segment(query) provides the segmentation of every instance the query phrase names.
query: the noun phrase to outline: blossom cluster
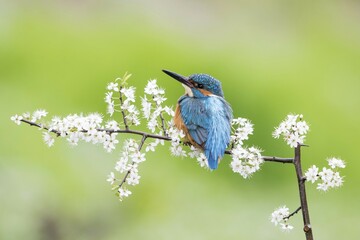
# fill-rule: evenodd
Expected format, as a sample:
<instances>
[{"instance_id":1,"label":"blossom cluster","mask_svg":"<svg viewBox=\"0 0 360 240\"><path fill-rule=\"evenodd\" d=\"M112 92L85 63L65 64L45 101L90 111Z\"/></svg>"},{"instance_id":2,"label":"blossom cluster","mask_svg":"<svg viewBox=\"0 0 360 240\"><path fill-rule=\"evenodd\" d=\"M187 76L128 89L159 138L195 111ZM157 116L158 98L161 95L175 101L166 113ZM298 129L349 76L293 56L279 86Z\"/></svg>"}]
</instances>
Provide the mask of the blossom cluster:
<instances>
[{"instance_id":1,"label":"blossom cluster","mask_svg":"<svg viewBox=\"0 0 360 240\"><path fill-rule=\"evenodd\" d=\"M173 156L180 157L185 157L188 155L181 142L182 139L184 139L185 135L183 131L178 129L174 126L171 126L169 129L168 133L170 138L171 138L171 144L170 151ZM193 149L195 149L194 147Z\"/></svg>"},{"instance_id":2,"label":"blossom cluster","mask_svg":"<svg viewBox=\"0 0 360 240\"><path fill-rule=\"evenodd\" d=\"M249 139L249 135L253 134L253 125L248 119L242 118L237 118L232 120L232 128L233 132L231 136L231 142L232 148L231 152L232 160L230 165L234 173L239 173L243 178L247 178L260 169L261 164L264 162L261 155L261 150L255 147L250 147L248 148L243 146L243 141Z\"/></svg>"},{"instance_id":3,"label":"blossom cluster","mask_svg":"<svg viewBox=\"0 0 360 240\"><path fill-rule=\"evenodd\" d=\"M36 122L48 114L45 110L36 110L33 114L25 113L20 116L16 115L11 118L18 125L23 119L40 125L40 127L44 129L43 134L43 141L50 147L54 145L55 139L51 133L56 133L60 137L66 138L71 145L77 145L80 140L96 144L102 144L105 149L109 152L115 149L116 145L119 141L116 139L117 133L113 132L119 129L119 124L114 120L110 120L103 125L103 118L101 114L97 113L93 113L86 116L82 114L72 114L63 118L57 117L53 117L49 123L45 124ZM106 129L111 129L111 132L106 131Z\"/></svg>"},{"instance_id":4,"label":"blossom cluster","mask_svg":"<svg viewBox=\"0 0 360 240\"><path fill-rule=\"evenodd\" d=\"M289 114L285 120L281 122L279 126L275 128L275 130L273 133L273 137L277 139L281 136L283 137L283 138L290 147L297 147L298 144L303 144L305 140L306 135L309 131L309 127L307 123L303 120L303 115L295 115Z\"/></svg>"},{"instance_id":5,"label":"blossom cluster","mask_svg":"<svg viewBox=\"0 0 360 240\"><path fill-rule=\"evenodd\" d=\"M115 178L116 174L113 172L110 173L108 180L117 190L120 200L130 195L131 191L127 189L126 185L137 185L139 182L140 176L138 172L138 165L145 160L145 153L141 153L142 146L145 145L145 152L154 152L156 147L160 144L164 146L164 140L156 139L148 143L143 142L139 145L135 140L129 139L124 144L120 159L116 162L115 169L116 173L125 174L122 178ZM144 90L145 94L143 98L141 98L141 110L143 118L147 120L147 128L153 133L157 132L160 136L168 134L170 122L165 120L165 115L170 118L175 114L171 107L165 106L162 105L166 99L164 96L165 91L158 86L156 80L149 80ZM125 87L126 81L129 77L128 74L121 79L117 80L121 82L118 86L116 81L108 85L108 89L114 92L119 91L120 111L123 115L125 128L129 122L134 125L140 124L139 118L139 112L135 106L135 87ZM112 109L112 106L115 106L108 97L113 93L111 92L107 92L105 100L108 104L108 108Z\"/></svg>"},{"instance_id":6,"label":"blossom cluster","mask_svg":"<svg viewBox=\"0 0 360 240\"><path fill-rule=\"evenodd\" d=\"M196 159L199 165L204 168L209 169L208 161L205 155L200 149L193 146L190 146L190 152L188 154L189 157L192 158Z\"/></svg>"},{"instance_id":7,"label":"blossom cluster","mask_svg":"<svg viewBox=\"0 0 360 240\"><path fill-rule=\"evenodd\" d=\"M270 217L270 221L276 226L279 225L283 231L289 231L293 229L293 226L288 223L289 217L289 208L285 207L287 206L283 206L276 209L272 213Z\"/></svg>"},{"instance_id":8,"label":"blossom cluster","mask_svg":"<svg viewBox=\"0 0 360 240\"><path fill-rule=\"evenodd\" d=\"M244 118L235 118L234 120L233 118L231 123L233 132L231 136L231 142L236 145L237 144L243 145L243 141L249 139L249 135L252 135L254 130L253 128L253 124L248 119Z\"/></svg>"},{"instance_id":9,"label":"blossom cluster","mask_svg":"<svg viewBox=\"0 0 360 240\"><path fill-rule=\"evenodd\" d=\"M105 102L107 105L107 113L111 116L116 112L121 112L124 119L124 123L126 127L130 124L135 125L135 126L140 125L139 114L140 114L136 106L134 105L135 101L135 87L131 86L130 87L126 87L127 80L132 76L129 74L125 74L123 78L118 78L113 82L108 83L107 88L108 92L106 92L105 97ZM119 100L119 104L115 104L115 100Z\"/></svg>"},{"instance_id":10,"label":"blossom cluster","mask_svg":"<svg viewBox=\"0 0 360 240\"><path fill-rule=\"evenodd\" d=\"M261 165L264 161L262 158L261 154L261 150L255 147L245 148L244 148L240 145L236 145L236 147L231 151L232 153L232 160L230 164L230 165L232 169L235 173L239 173L245 179L249 177L254 173L259 170Z\"/></svg>"},{"instance_id":11,"label":"blossom cluster","mask_svg":"<svg viewBox=\"0 0 360 240\"><path fill-rule=\"evenodd\" d=\"M15 115L10 118L15 124L20 125L22 120L28 120L32 122L36 122L36 121L41 119L42 118L47 116L48 112L42 109L41 109L34 111L32 114L28 112L24 113L21 115Z\"/></svg>"},{"instance_id":12,"label":"blossom cluster","mask_svg":"<svg viewBox=\"0 0 360 240\"><path fill-rule=\"evenodd\" d=\"M326 191L332 188L336 188L342 186L342 185L344 181L342 176L340 176L340 172L338 170L341 168L345 168L345 164L343 160L336 158L333 157L328 159L328 164L330 168L323 167L321 171L320 172L318 167L314 165L308 169L305 173L306 181L309 182L314 183L318 181L317 185L317 189L322 191Z\"/></svg>"},{"instance_id":13,"label":"blossom cluster","mask_svg":"<svg viewBox=\"0 0 360 240\"><path fill-rule=\"evenodd\" d=\"M167 106L162 105L166 99L164 95L165 93L164 89L160 88L157 84L157 79L152 79L154 80L149 80L144 90L145 95L144 96L141 103L142 107L142 112L144 117L147 121L147 128L153 133L159 130L160 135L167 135L167 128L169 128L171 124L171 121L165 121L165 114L170 117L174 117L174 112L172 108Z\"/></svg>"},{"instance_id":14,"label":"blossom cluster","mask_svg":"<svg viewBox=\"0 0 360 240\"><path fill-rule=\"evenodd\" d=\"M121 174L125 174L125 176L121 178L117 178L113 171L109 175L107 180L113 187L113 189L116 189L120 200L131 195L131 191L127 189L126 185L134 186L139 184L140 177L138 169L139 164L146 160L145 153L141 153L141 148L137 142L133 139L127 139L123 146L123 150L119 159L115 164L115 168L116 172Z\"/></svg>"}]
</instances>

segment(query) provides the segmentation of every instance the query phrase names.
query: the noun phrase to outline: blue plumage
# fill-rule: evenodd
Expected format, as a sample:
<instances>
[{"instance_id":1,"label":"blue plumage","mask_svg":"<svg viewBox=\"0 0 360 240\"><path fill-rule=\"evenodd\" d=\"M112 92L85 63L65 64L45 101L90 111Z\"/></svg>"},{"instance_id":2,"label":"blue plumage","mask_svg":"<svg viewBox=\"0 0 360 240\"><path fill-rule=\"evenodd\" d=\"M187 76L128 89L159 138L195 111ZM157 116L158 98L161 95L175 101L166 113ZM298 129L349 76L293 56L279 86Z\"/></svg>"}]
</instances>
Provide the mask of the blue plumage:
<instances>
[{"instance_id":1,"label":"blue plumage","mask_svg":"<svg viewBox=\"0 0 360 240\"><path fill-rule=\"evenodd\" d=\"M194 74L187 78L177 74L164 70L164 72L181 82L185 88L186 94L179 98L174 121L176 126L180 129L184 131L190 143L202 149L207 158L210 169L216 169L219 161L222 158L227 147L230 142L231 123L232 115L232 109L223 97L223 92L221 88L221 84L217 79L205 74Z\"/></svg>"}]
</instances>

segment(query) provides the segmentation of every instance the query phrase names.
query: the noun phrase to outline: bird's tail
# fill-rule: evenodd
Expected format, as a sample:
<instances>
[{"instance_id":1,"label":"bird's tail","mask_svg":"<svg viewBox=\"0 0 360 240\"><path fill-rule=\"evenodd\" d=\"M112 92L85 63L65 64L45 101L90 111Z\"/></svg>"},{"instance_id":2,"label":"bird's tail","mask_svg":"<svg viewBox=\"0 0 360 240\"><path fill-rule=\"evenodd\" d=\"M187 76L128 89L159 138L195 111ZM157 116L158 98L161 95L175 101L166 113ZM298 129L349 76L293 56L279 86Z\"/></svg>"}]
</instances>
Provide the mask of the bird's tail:
<instances>
[{"instance_id":1,"label":"bird's tail","mask_svg":"<svg viewBox=\"0 0 360 240\"><path fill-rule=\"evenodd\" d=\"M208 161L208 165L211 170L213 170L217 169L218 165L219 162L222 157L217 154L215 154L209 150L205 150L205 156L206 156Z\"/></svg>"}]
</instances>

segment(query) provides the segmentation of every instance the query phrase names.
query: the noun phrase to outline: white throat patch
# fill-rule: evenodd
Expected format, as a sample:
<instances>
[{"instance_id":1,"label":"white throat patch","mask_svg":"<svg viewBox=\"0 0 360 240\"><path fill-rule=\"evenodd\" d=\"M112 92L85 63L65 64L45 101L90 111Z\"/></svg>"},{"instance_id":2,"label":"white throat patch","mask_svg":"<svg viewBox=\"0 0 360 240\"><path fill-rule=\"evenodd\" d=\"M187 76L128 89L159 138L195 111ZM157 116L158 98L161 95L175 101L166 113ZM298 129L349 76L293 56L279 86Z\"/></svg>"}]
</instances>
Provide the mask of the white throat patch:
<instances>
[{"instance_id":1,"label":"white throat patch","mask_svg":"<svg viewBox=\"0 0 360 240\"><path fill-rule=\"evenodd\" d=\"M187 86L183 84L182 84L185 89L185 92L188 96L193 97L194 96L192 91L191 88L190 88Z\"/></svg>"}]
</instances>

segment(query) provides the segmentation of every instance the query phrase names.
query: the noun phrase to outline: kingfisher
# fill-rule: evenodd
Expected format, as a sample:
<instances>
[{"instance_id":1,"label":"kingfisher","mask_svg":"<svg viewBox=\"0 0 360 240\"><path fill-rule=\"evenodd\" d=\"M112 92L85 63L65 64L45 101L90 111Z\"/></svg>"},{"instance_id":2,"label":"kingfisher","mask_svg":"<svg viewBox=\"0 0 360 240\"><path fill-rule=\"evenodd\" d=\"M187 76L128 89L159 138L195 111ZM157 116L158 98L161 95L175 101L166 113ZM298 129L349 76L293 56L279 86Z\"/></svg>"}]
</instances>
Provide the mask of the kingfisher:
<instances>
[{"instance_id":1,"label":"kingfisher","mask_svg":"<svg viewBox=\"0 0 360 240\"><path fill-rule=\"evenodd\" d=\"M184 142L189 143L203 151L207 159L209 168L212 170L216 169L220 160L224 155L226 149L230 142L231 125L231 121L233 117L232 110L228 102L225 100L220 81L209 75L205 74L193 74L188 77L166 70L162 71L181 83L185 89L185 94L178 99L174 119L174 123L177 128L185 133Z\"/></svg>"}]
</instances>

